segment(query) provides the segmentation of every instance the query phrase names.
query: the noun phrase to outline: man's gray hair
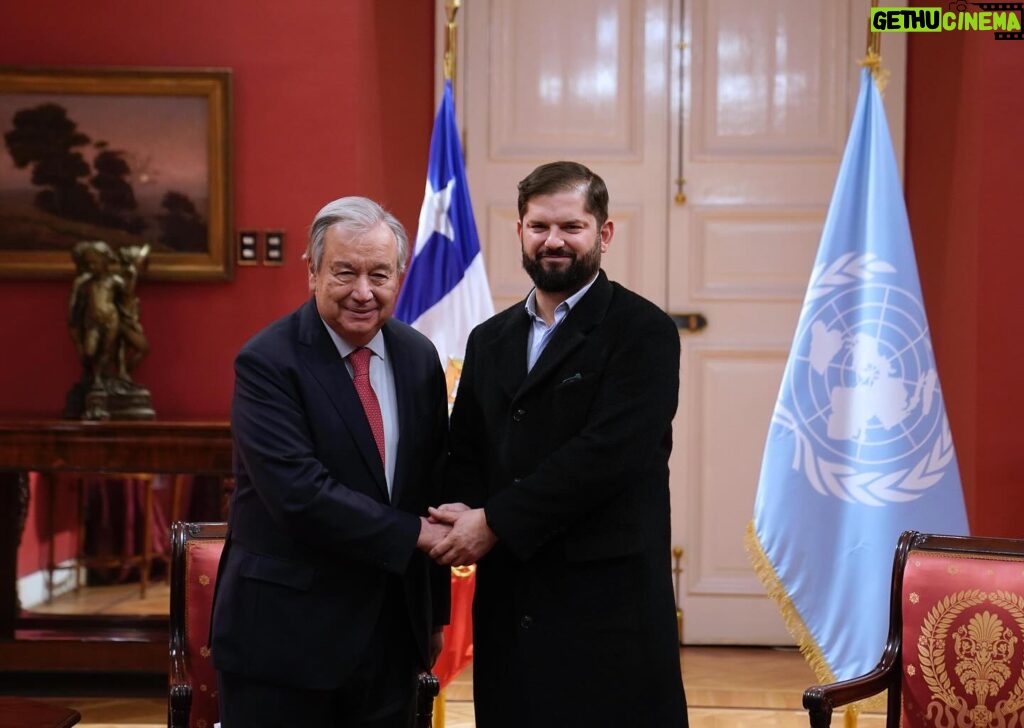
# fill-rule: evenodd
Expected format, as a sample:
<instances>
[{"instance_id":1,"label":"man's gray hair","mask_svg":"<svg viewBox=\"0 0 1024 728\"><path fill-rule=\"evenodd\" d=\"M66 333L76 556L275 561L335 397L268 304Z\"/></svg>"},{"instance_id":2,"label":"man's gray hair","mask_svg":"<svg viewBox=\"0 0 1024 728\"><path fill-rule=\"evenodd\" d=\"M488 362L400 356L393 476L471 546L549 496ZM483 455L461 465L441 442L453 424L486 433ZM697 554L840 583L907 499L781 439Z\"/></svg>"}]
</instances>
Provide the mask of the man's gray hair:
<instances>
[{"instance_id":1,"label":"man's gray hair","mask_svg":"<svg viewBox=\"0 0 1024 728\"><path fill-rule=\"evenodd\" d=\"M326 232L331 226L338 224L346 231L356 236L360 236L369 232L383 222L387 224L394 234L397 242L398 256L398 273L401 274L405 268L408 249L408 238L404 228L395 216L370 199L358 196L350 196L337 199L327 204L316 214L310 228L309 239L303 258L312 263L312 272L318 272L323 260Z\"/></svg>"}]
</instances>

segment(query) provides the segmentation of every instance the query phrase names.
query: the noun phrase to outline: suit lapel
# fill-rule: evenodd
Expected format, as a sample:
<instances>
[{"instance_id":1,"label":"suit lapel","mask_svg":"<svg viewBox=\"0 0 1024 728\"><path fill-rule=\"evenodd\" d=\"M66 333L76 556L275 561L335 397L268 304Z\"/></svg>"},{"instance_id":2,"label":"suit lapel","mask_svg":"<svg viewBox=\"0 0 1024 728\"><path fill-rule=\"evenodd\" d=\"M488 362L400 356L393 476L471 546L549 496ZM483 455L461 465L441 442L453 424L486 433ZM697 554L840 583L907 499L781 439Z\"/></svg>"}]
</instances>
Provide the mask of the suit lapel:
<instances>
[{"instance_id":1,"label":"suit lapel","mask_svg":"<svg viewBox=\"0 0 1024 728\"><path fill-rule=\"evenodd\" d=\"M603 320L610 301L612 289L611 285L602 269L591 287L560 324L537 361L516 392L516 397L521 396L542 382L569 356L585 342L590 331ZM525 343L523 347L525 356Z\"/></svg>"},{"instance_id":2,"label":"suit lapel","mask_svg":"<svg viewBox=\"0 0 1024 728\"><path fill-rule=\"evenodd\" d=\"M303 310L300 326L300 343L304 345L304 356L306 364L314 378L320 383L328 398L339 413L341 423L351 436L386 500L387 496L386 478L377 447L360 400L348 371L322 321L312 299Z\"/></svg>"}]
</instances>

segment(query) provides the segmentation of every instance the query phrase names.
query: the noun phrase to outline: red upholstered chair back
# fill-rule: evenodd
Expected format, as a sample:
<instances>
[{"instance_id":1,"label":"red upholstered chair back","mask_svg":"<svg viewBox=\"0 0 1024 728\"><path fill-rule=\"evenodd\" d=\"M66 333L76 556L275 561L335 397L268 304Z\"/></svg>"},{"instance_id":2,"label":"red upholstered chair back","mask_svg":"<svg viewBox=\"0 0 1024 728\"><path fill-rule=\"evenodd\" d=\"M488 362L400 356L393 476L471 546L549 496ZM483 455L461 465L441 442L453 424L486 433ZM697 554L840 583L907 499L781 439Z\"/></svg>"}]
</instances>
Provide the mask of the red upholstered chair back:
<instances>
[{"instance_id":1,"label":"red upholstered chair back","mask_svg":"<svg viewBox=\"0 0 1024 728\"><path fill-rule=\"evenodd\" d=\"M227 531L226 523L191 523L177 522L172 525L170 631L170 681L168 715L170 728L212 728L219 718L218 705L217 676L212 661L209 640L213 595L219 561Z\"/></svg>"},{"instance_id":2,"label":"red upholstered chair back","mask_svg":"<svg viewBox=\"0 0 1024 728\"><path fill-rule=\"evenodd\" d=\"M885 694L887 709L886 728L975 728L1007 728L1024 725L1024 540L939 535L906 531L899 538L893 562L888 636L878 665L868 673L842 682L809 687L802 697L812 728L830 727L834 709L867 700L869 705Z\"/></svg>"},{"instance_id":3,"label":"red upholstered chair back","mask_svg":"<svg viewBox=\"0 0 1024 728\"><path fill-rule=\"evenodd\" d=\"M169 648L170 664L168 710L168 724L170 728L212 728L219 719L217 675L213 664L209 641L213 596L219 562L227 533L227 523L198 523L176 522L172 525L171 560L170 631ZM415 724L417 728L432 727L433 703L439 692L440 684L436 675L426 670L418 676Z\"/></svg>"},{"instance_id":4,"label":"red upholstered chair back","mask_svg":"<svg viewBox=\"0 0 1024 728\"><path fill-rule=\"evenodd\" d=\"M1024 554L1015 555L959 551L939 551L915 548L909 552L904 570L902 596L902 726L1019 726L1024 718Z\"/></svg>"}]
</instances>

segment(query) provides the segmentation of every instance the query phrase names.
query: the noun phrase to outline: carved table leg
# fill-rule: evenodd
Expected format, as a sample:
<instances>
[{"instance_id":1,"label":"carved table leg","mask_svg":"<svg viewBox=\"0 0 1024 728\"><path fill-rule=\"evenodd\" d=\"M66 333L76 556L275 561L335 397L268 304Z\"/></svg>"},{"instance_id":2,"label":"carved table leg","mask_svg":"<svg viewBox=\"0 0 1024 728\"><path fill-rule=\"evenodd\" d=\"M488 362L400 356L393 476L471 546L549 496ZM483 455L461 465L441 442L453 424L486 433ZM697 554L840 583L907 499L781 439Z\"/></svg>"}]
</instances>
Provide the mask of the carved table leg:
<instances>
[{"instance_id":1,"label":"carved table leg","mask_svg":"<svg viewBox=\"0 0 1024 728\"><path fill-rule=\"evenodd\" d=\"M0 471L0 640L10 640L14 638L15 625L21 611L17 593L17 555L28 511L29 493L27 473L16 471Z\"/></svg>"}]
</instances>

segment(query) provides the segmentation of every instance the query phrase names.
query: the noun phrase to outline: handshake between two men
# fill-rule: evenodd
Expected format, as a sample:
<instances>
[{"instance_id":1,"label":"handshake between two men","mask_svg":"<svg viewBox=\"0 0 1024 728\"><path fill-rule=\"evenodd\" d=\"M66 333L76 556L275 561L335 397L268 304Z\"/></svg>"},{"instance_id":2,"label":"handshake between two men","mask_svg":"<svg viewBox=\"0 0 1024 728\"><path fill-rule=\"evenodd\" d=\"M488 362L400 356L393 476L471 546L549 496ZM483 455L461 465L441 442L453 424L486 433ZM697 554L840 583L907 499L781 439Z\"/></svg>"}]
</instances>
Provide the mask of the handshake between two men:
<instances>
[{"instance_id":1,"label":"handshake between two men","mask_svg":"<svg viewBox=\"0 0 1024 728\"><path fill-rule=\"evenodd\" d=\"M420 517L421 527L416 547L425 552L441 566L468 566L484 556L496 544L497 538L486 522L484 508L472 509L463 503L452 503L428 508L429 517ZM440 654L444 644L442 632L434 632L431 643L432 654L435 660Z\"/></svg>"},{"instance_id":2,"label":"handshake between two men","mask_svg":"<svg viewBox=\"0 0 1024 728\"><path fill-rule=\"evenodd\" d=\"M462 503L454 503L428 508L429 517L421 517L421 528L416 547L427 553L439 564L445 566L466 566L474 563L487 554L497 541L497 537L487 523L484 509L480 508L472 509Z\"/></svg>"}]
</instances>

